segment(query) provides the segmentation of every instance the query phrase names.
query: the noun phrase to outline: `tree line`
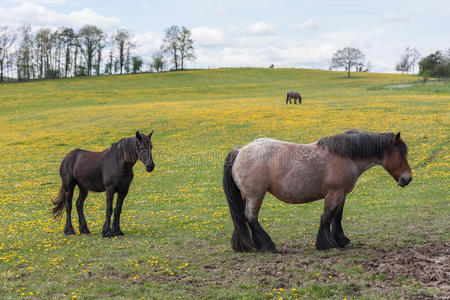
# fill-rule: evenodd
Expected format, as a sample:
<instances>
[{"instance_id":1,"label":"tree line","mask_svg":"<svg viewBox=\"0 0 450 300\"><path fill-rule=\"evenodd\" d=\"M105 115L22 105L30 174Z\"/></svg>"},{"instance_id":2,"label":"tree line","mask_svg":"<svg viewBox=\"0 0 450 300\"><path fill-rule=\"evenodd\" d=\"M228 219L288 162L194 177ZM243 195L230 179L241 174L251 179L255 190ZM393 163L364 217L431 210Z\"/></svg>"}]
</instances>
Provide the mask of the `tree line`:
<instances>
[{"instance_id":1,"label":"tree line","mask_svg":"<svg viewBox=\"0 0 450 300\"><path fill-rule=\"evenodd\" d=\"M435 77L439 78L444 77L450 77L450 47L445 55L440 50L421 58L421 56L417 49L408 46L404 51L399 62L396 66L396 70L403 73L407 73L411 71L414 75L414 68L417 62L419 69L419 75L425 77Z\"/></svg>"},{"instance_id":2,"label":"tree line","mask_svg":"<svg viewBox=\"0 0 450 300\"><path fill-rule=\"evenodd\" d=\"M171 62L174 70L184 69L186 61L195 61L194 43L190 30L183 26L171 26L165 30L165 35L159 51L155 52L150 61L145 62L143 58L134 54L136 47L133 33L126 29L119 29L115 32L108 34L100 28L94 25L85 25L77 31L69 27L55 29L41 28L33 32L30 26L23 26L17 30L7 27L0 27L0 82L14 78L18 80L47 79L82 76L91 76L107 74L126 74L142 72L145 64L148 66L147 71L162 71L168 68Z\"/></svg>"},{"instance_id":3,"label":"tree line","mask_svg":"<svg viewBox=\"0 0 450 300\"><path fill-rule=\"evenodd\" d=\"M450 47L445 55L440 50L422 58L420 54L416 48L412 48L408 46L404 51L398 63L395 67L396 70L405 73L412 72L410 73L415 74L415 67L417 63L419 66L419 75L425 77L450 77ZM359 48L347 47L335 52L332 56L330 70L333 69L343 67L347 73L347 77L350 78L350 73L352 69L359 72L363 71L365 72L369 71L370 63L365 63L365 56Z\"/></svg>"}]
</instances>

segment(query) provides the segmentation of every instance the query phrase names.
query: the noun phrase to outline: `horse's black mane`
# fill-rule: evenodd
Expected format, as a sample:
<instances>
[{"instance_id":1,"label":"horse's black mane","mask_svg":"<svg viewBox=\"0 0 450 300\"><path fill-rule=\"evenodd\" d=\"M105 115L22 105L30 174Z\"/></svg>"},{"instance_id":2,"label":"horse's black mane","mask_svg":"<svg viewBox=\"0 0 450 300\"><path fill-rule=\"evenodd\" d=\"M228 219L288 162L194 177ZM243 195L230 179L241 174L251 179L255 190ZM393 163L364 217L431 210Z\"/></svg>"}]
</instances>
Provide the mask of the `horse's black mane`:
<instances>
[{"instance_id":1,"label":"horse's black mane","mask_svg":"<svg viewBox=\"0 0 450 300\"><path fill-rule=\"evenodd\" d=\"M382 158L385 151L392 151L396 147L402 156L407 156L407 146L401 139L394 145L395 133L377 133L365 132L357 130L350 130L340 134L323 138L318 141L319 146L324 146L332 152L341 156L352 159L375 157Z\"/></svg>"},{"instance_id":2,"label":"horse's black mane","mask_svg":"<svg viewBox=\"0 0 450 300\"><path fill-rule=\"evenodd\" d=\"M113 151L119 161L122 161L132 163L136 162L139 154L138 151L135 137L127 137L129 138L124 138L117 142L112 144L109 151Z\"/></svg>"}]
</instances>

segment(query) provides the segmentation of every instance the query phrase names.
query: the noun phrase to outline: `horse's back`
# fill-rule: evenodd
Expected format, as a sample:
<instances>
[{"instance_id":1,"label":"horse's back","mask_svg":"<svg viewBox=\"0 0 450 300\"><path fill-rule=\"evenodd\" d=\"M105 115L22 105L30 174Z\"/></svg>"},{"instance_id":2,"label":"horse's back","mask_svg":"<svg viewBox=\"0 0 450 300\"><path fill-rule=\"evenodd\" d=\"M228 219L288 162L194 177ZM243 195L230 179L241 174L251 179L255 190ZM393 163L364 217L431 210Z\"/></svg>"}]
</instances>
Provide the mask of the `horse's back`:
<instances>
[{"instance_id":1,"label":"horse's back","mask_svg":"<svg viewBox=\"0 0 450 300\"><path fill-rule=\"evenodd\" d=\"M95 191L104 191L102 168L101 157L102 159L103 152L96 152L80 149L74 149L68 153L61 163L60 172L62 178L71 181L73 181L77 184L88 190Z\"/></svg>"},{"instance_id":2,"label":"horse's back","mask_svg":"<svg viewBox=\"0 0 450 300\"><path fill-rule=\"evenodd\" d=\"M259 139L245 146L240 150L233 167L233 176L238 186L244 194L248 193L253 194L264 193L269 191L280 200L291 203L299 203L312 201L322 198L321 188L326 175L328 160L326 154L318 147L316 143L308 144L299 144L271 139Z\"/></svg>"}]
</instances>

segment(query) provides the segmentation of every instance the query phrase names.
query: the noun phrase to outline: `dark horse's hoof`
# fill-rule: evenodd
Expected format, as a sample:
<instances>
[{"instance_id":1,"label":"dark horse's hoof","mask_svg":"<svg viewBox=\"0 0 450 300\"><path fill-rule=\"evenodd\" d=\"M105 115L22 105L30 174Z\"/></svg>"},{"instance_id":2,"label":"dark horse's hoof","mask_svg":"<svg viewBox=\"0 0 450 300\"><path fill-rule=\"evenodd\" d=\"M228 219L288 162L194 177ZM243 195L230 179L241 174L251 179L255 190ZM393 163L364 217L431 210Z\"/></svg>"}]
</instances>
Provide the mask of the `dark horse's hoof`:
<instances>
[{"instance_id":1,"label":"dark horse's hoof","mask_svg":"<svg viewBox=\"0 0 450 300\"><path fill-rule=\"evenodd\" d=\"M316 249L319 250L328 250L332 248L337 248L338 246L338 245L334 239L332 237L324 235L318 235L316 242Z\"/></svg>"},{"instance_id":2,"label":"dark horse's hoof","mask_svg":"<svg viewBox=\"0 0 450 300\"><path fill-rule=\"evenodd\" d=\"M73 227L71 227L64 230L65 235L75 235L75 229L74 231Z\"/></svg>"},{"instance_id":3,"label":"dark horse's hoof","mask_svg":"<svg viewBox=\"0 0 450 300\"><path fill-rule=\"evenodd\" d=\"M124 233L120 230L116 231L114 231L112 232L113 236L124 236Z\"/></svg>"},{"instance_id":4,"label":"dark horse's hoof","mask_svg":"<svg viewBox=\"0 0 450 300\"><path fill-rule=\"evenodd\" d=\"M102 237L110 238L114 237L114 236L111 231L107 231L109 232L104 232L102 233Z\"/></svg>"},{"instance_id":5,"label":"dark horse's hoof","mask_svg":"<svg viewBox=\"0 0 450 300\"><path fill-rule=\"evenodd\" d=\"M90 234L91 233L89 229L87 228L80 228L80 234Z\"/></svg>"},{"instance_id":6,"label":"dark horse's hoof","mask_svg":"<svg viewBox=\"0 0 450 300\"><path fill-rule=\"evenodd\" d=\"M344 237L341 237L337 239L336 240L337 243L340 248L345 248L350 242L350 241L346 236L342 236Z\"/></svg>"}]
</instances>

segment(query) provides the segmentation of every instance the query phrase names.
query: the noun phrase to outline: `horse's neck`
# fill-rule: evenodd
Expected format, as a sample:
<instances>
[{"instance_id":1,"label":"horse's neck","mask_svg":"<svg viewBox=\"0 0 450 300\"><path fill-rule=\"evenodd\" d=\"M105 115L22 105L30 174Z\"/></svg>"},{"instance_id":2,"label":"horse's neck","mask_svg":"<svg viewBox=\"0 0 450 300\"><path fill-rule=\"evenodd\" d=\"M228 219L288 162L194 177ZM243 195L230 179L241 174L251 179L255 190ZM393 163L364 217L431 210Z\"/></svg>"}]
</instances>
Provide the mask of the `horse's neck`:
<instances>
[{"instance_id":1,"label":"horse's neck","mask_svg":"<svg viewBox=\"0 0 450 300\"><path fill-rule=\"evenodd\" d=\"M381 164L381 160L378 158L368 158L364 159L360 159L354 160L355 164L359 171L360 175L366 171L367 170L377 165Z\"/></svg>"}]
</instances>

